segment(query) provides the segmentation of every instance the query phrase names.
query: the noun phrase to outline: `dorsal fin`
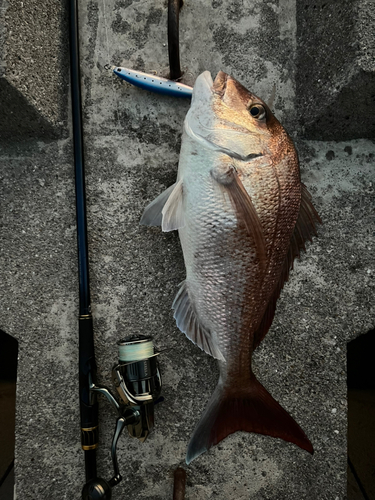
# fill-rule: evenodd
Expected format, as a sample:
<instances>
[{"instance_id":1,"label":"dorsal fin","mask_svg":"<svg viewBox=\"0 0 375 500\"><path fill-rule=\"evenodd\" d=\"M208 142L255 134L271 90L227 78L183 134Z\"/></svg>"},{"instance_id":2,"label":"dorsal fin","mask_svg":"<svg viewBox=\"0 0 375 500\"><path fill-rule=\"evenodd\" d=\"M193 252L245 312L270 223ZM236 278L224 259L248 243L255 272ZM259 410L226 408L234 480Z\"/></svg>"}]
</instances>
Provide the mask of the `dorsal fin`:
<instances>
[{"instance_id":1,"label":"dorsal fin","mask_svg":"<svg viewBox=\"0 0 375 500\"><path fill-rule=\"evenodd\" d=\"M261 342L271 326L275 312L277 299L278 299L285 282L288 280L290 270L293 269L293 263L295 258L300 256L300 251L305 250L305 243L307 240L312 241L312 236L317 236L316 223L322 223L320 218L311 201L311 196L305 185L301 183L301 202L299 215L291 239L289 248L280 277L273 294L268 304L258 329L254 335L254 351Z\"/></svg>"}]
</instances>

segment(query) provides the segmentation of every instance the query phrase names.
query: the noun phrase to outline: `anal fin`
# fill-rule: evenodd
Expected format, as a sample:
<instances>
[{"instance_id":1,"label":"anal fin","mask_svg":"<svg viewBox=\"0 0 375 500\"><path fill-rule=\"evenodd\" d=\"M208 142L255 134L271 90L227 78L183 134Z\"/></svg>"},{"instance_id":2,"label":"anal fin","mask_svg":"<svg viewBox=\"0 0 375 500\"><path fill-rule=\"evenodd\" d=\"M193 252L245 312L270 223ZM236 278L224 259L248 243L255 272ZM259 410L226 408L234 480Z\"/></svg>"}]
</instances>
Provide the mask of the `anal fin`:
<instances>
[{"instance_id":1,"label":"anal fin","mask_svg":"<svg viewBox=\"0 0 375 500\"><path fill-rule=\"evenodd\" d=\"M211 334L201 323L197 315L194 307L190 299L187 284L185 280L181 285L172 305L172 309L174 309L174 318L179 329L195 344L208 354L219 360L225 361L223 356L216 343L213 339Z\"/></svg>"}]
</instances>

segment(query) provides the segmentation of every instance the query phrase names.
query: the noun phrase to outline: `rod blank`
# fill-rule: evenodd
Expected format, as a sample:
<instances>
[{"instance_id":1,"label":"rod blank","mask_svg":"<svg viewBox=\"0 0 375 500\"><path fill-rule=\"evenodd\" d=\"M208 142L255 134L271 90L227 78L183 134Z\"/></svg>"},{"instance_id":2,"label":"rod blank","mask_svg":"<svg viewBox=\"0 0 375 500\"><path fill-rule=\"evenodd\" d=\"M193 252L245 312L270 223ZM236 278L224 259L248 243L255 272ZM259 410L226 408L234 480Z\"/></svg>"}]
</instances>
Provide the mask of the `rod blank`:
<instances>
[{"instance_id":1,"label":"rod blank","mask_svg":"<svg viewBox=\"0 0 375 500\"><path fill-rule=\"evenodd\" d=\"M77 0L70 0L69 10L70 20L70 52L73 134L76 198L76 209L78 256L79 292L79 388L81 423L81 438L85 456L86 483L97 476L96 459L96 448L98 444L98 405L95 397L93 402L90 393L90 379L96 382L96 370L93 335L93 326L90 303L88 252L87 231L83 142L82 123L80 73L79 60L78 13Z\"/></svg>"}]
</instances>

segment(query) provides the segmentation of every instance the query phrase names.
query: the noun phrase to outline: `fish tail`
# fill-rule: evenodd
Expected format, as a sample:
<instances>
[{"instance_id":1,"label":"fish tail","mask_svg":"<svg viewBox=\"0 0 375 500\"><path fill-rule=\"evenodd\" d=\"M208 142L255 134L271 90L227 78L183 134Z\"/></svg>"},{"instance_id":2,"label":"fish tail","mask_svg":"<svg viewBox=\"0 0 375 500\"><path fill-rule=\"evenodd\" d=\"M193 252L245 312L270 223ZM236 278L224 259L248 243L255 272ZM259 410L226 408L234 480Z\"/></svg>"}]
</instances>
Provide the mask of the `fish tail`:
<instances>
[{"instance_id":1,"label":"fish tail","mask_svg":"<svg viewBox=\"0 0 375 500\"><path fill-rule=\"evenodd\" d=\"M313 446L301 428L295 421L268 392L253 375L246 387L235 388L224 386L219 382L194 432L189 444L186 457L187 464L232 433L239 431L252 432L279 438L292 443L313 454Z\"/></svg>"}]
</instances>

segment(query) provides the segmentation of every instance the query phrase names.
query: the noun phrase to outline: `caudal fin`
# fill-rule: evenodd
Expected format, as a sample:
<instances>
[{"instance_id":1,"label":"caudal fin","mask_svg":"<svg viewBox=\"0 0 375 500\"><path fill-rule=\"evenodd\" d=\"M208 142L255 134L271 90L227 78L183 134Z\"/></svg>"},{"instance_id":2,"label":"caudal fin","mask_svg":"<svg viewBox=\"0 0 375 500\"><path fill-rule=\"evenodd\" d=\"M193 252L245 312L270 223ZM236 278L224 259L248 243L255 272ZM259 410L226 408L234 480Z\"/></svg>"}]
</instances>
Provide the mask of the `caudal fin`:
<instances>
[{"instance_id":1,"label":"caudal fin","mask_svg":"<svg viewBox=\"0 0 375 500\"><path fill-rule=\"evenodd\" d=\"M225 387L219 383L214 392L201 419L196 427L188 447L186 459L187 464L232 433L239 431L252 432L279 438L293 443L312 454L313 448L311 443L303 431L295 421L253 376L248 387L235 389Z\"/></svg>"}]
</instances>

